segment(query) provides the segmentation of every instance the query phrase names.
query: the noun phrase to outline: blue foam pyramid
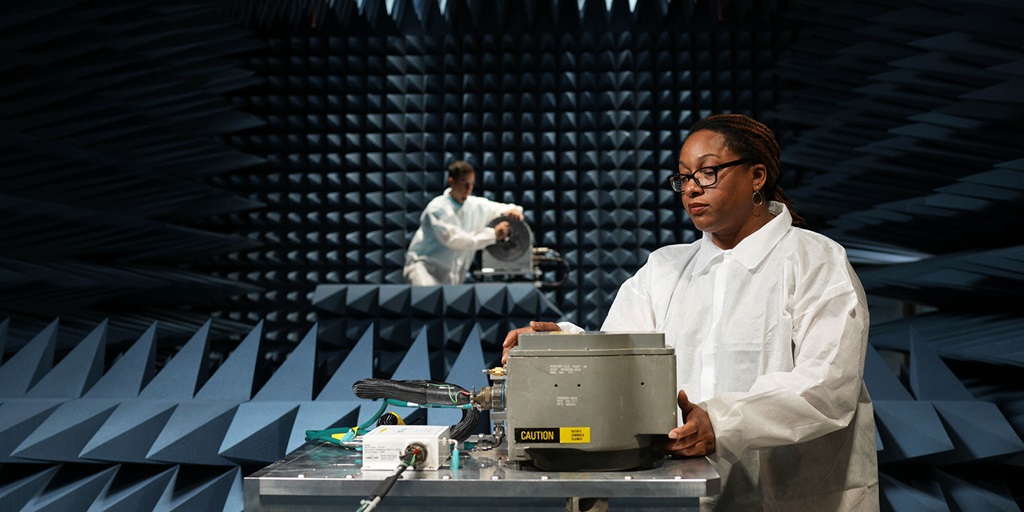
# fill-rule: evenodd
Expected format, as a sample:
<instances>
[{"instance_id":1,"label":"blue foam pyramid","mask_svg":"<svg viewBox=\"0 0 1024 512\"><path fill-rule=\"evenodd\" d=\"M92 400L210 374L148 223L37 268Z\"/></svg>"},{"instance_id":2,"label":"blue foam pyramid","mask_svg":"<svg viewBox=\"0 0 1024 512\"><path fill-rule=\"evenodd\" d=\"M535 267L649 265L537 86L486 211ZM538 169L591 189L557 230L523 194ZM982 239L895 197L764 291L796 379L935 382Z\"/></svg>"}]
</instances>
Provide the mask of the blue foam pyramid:
<instances>
[{"instance_id":1,"label":"blue foam pyramid","mask_svg":"<svg viewBox=\"0 0 1024 512\"><path fill-rule=\"evenodd\" d=\"M155 373L156 333L157 325L155 321L113 365L83 396L90 398L115 398L128 399L137 397L141 391L150 381Z\"/></svg>"},{"instance_id":2,"label":"blue foam pyramid","mask_svg":"<svg viewBox=\"0 0 1024 512\"><path fill-rule=\"evenodd\" d=\"M422 329L390 378L393 380L430 380L429 355L427 341L427 329Z\"/></svg>"},{"instance_id":3,"label":"blue foam pyramid","mask_svg":"<svg viewBox=\"0 0 1024 512\"><path fill-rule=\"evenodd\" d=\"M945 424L948 432L956 447L956 453L943 458L943 463L950 463L1024 453L1024 443L996 405L992 403L979 401L934 401L932 403Z\"/></svg>"},{"instance_id":4,"label":"blue foam pyramid","mask_svg":"<svg viewBox=\"0 0 1024 512\"><path fill-rule=\"evenodd\" d=\"M474 285L447 285L443 287L443 294L445 310L445 316L466 317L473 316L476 312L475 308L474 289Z\"/></svg>"},{"instance_id":5,"label":"blue foam pyramid","mask_svg":"<svg viewBox=\"0 0 1024 512\"><path fill-rule=\"evenodd\" d=\"M937 485L930 489L924 489L904 483L883 473L879 473L879 484L882 504L884 510L907 511L950 512L949 506Z\"/></svg>"},{"instance_id":6,"label":"blue foam pyramid","mask_svg":"<svg viewBox=\"0 0 1024 512\"><path fill-rule=\"evenodd\" d=\"M878 455L879 464L928 456L952 451L955 445L949 437L934 407L929 402L876 400L873 404L877 422L877 427L885 447Z\"/></svg>"},{"instance_id":7,"label":"blue foam pyramid","mask_svg":"<svg viewBox=\"0 0 1024 512\"><path fill-rule=\"evenodd\" d=\"M118 405L119 401L107 399L81 399L64 402L59 406L27 437L15 449L12 455L19 458L40 460L76 462L80 460L80 454L89 441L102 426Z\"/></svg>"},{"instance_id":8,"label":"blue foam pyramid","mask_svg":"<svg viewBox=\"0 0 1024 512\"><path fill-rule=\"evenodd\" d=\"M443 313L444 307L442 286L437 285L433 286L417 286L411 287L410 302L412 313L426 317L438 317Z\"/></svg>"},{"instance_id":9,"label":"blue foam pyramid","mask_svg":"<svg viewBox=\"0 0 1024 512\"><path fill-rule=\"evenodd\" d=\"M312 377L316 359L316 343L317 327L315 324L285 361L251 401L239 404L219 447L218 454L241 463L271 462L285 456L296 431L294 424L300 403L307 403L312 400Z\"/></svg>"},{"instance_id":10,"label":"blue foam pyramid","mask_svg":"<svg viewBox=\"0 0 1024 512\"><path fill-rule=\"evenodd\" d=\"M314 324L296 347L252 399L254 401L308 401L313 399L313 377L316 365L317 332L318 326Z\"/></svg>"},{"instance_id":11,"label":"blue foam pyramid","mask_svg":"<svg viewBox=\"0 0 1024 512\"><path fill-rule=\"evenodd\" d=\"M936 476L949 502L954 505L955 509L966 511L1015 511L1020 509L1015 501L1011 492L1003 485L980 478L975 483L954 476L940 470L935 470Z\"/></svg>"},{"instance_id":12,"label":"blue foam pyramid","mask_svg":"<svg viewBox=\"0 0 1024 512\"><path fill-rule=\"evenodd\" d=\"M227 502L240 477L240 468L232 467L219 475L187 487L183 485L180 491L176 489L178 486L177 481L182 478L182 470L176 471L174 477L175 482L168 486L154 510L174 512L219 512L229 509Z\"/></svg>"},{"instance_id":13,"label":"blue foam pyramid","mask_svg":"<svg viewBox=\"0 0 1024 512\"><path fill-rule=\"evenodd\" d=\"M373 355L374 327L372 323L366 330L324 387L316 397L316 401L343 401L355 399L352 390L352 385L360 379L372 377L373 369Z\"/></svg>"},{"instance_id":14,"label":"blue foam pyramid","mask_svg":"<svg viewBox=\"0 0 1024 512\"><path fill-rule=\"evenodd\" d=\"M264 321L260 321L231 353L227 360L223 363L195 395L196 400L219 400L241 402L248 401L252 396L255 370L261 355L261 343Z\"/></svg>"},{"instance_id":15,"label":"blue foam pyramid","mask_svg":"<svg viewBox=\"0 0 1024 512\"><path fill-rule=\"evenodd\" d=\"M45 375L26 393L26 397L57 398L79 398L97 382L103 372L105 359L107 320L104 320L88 335L82 340L51 370Z\"/></svg>"},{"instance_id":16,"label":"blue foam pyramid","mask_svg":"<svg viewBox=\"0 0 1024 512\"><path fill-rule=\"evenodd\" d=\"M347 294L345 298L345 310L350 313L354 313L366 315L371 315L376 313L378 309L378 285L367 285L360 284L356 285L349 285L347 288Z\"/></svg>"},{"instance_id":17,"label":"blue foam pyramid","mask_svg":"<svg viewBox=\"0 0 1024 512\"><path fill-rule=\"evenodd\" d=\"M269 401L254 401L240 404L233 416L231 423L217 452L224 457L242 464L250 463L269 463L280 459L288 452L289 444L298 411L299 405L293 402Z\"/></svg>"},{"instance_id":18,"label":"blue foam pyramid","mask_svg":"<svg viewBox=\"0 0 1024 512\"><path fill-rule=\"evenodd\" d=\"M118 470L118 466L112 466L87 477L76 479L65 485L49 488L42 493L36 496L25 506L23 510L37 512L62 512L70 510L87 510L97 499L111 483Z\"/></svg>"},{"instance_id":19,"label":"blue foam pyramid","mask_svg":"<svg viewBox=\"0 0 1024 512\"><path fill-rule=\"evenodd\" d=\"M36 425L31 434L19 440L11 453L12 458L77 462L83 447L119 403L115 400L74 399L59 404L44 420ZM103 359L106 342L106 322L103 321L25 395L35 398L78 398L98 380L103 369ZM40 403L45 407L47 400Z\"/></svg>"},{"instance_id":20,"label":"blue foam pyramid","mask_svg":"<svg viewBox=\"0 0 1024 512\"><path fill-rule=\"evenodd\" d=\"M507 295L506 286L498 283L483 283L477 285L475 289L476 309L476 315L492 317L503 317L506 313L506 303Z\"/></svg>"},{"instance_id":21,"label":"blue foam pyramid","mask_svg":"<svg viewBox=\"0 0 1024 512\"><path fill-rule=\"evenodd\" d=\"M191 401L179 403L145 456L148 460L169 463L213 465L226 466L235 464L219 455L220 448L239 404L230 402Z\"/></svg>"},{"instance_id":22,"label":"blue foam pyramid","mask_svg":"<svg viewBox=\"0 0 1024 512\"><path fill-rule=\"evenodd\" d=\"M167 424L178 403L170 401L150 400L125 400L119 404L81 450L80 457L84 459L113 462L136 463L154 463L147 458L151 448Z\"/></svg>"},{"instance_id":23,"label":"blue foam pyramid","mask_svg":"<svg viewBox=\"0 0 1024 512\"><path fill-rule=\"evenodd\" d=\"M112 485L108 485L101 497L94 503L93 508L107 512L134 512L146 510L155 511L161 497L171 484L177 471L177 467L171 467L152 476L135 481L132 481L130 485L116 488ZM118 477L126 471L123 466L118 473ZM132 477L126 474L126 480Z\"/></svg>"},{"instance_id":24,"label":"blue foam pyramid","mask_svg":"<svg viewBox=\"0 0 1024 512\"><path fill-rule=\"evenodd\" d=\"M411 291L412 287L405 285L380 285L379 290L379 306L381 314L393 316L403 316L407 315L411 300Z\"/></svg>"},{"instance_id":25,"label":"blue foam pyramid","mask_svg":"<svg viewBox=\"0 0 1024 512\"><path fill-rule=\"evenodd\" d=\"M0 485L0 510L11 511L22 510L33 497L39 495L58 472L59 466L51 466L38 472L14 481Z\"/></svg>"},{"instance_id":26,"label":"blue foam pyramid","mask_svg":"<svg viewBox=\"0 0 1024 512\"><path fill-rule=\"evenodd\" d=\"M929 345L915 329L910 327L910 384L911 388L918 400L945 400L964 401L975 400L975 398L952 372Z\"/></svg>"},{"instance_id":27,"label":"blue foam pyramid","mask_svg":"<svg viewBox=\"0 0 1024 512\"><path fill-rule=\"evenodd\" d=\"M346 297L347 285L322 284L316 287L312 301L313 306L320 310L333 313L343 313Z\"/></svg>"},{"instance_id":28,"label":"blue foam pyramid","mask_svg":"<svg viewBox=\"0 0 1024 512\"><path fill-rule=\"evenodd\" d=\"M62 404L67 401L62 399L35 399L31 400L19 399L9 399L0 404L0 463L9 462L25 462L25 460L16 458L12 455L16 448L26 439Z\"/></svg>"},{"instance_id":29,"label":"blue foam pyramid","mask_svg":"<svg viewBox=\"0 0 1024 512\"><path fill-rule=\"evenodd\" d=\"M54 358L55 345L59 320L55 320L18 350L19 351L0 367L0 396L21 397L47 374L52 367Z\"/></svg>"},{"instance_id":30,"label":"blue foam pyramid","mask_svg":"<svg viewBox=\"0 0 1024 512\"><path fill-rule=\"evenodd\" d=\"M870 343L867 348L865 361L864 380L870 396L874 401L885 400L913 400L913 397L890 369L882 357Z\"/></svg>"},{"instance_id":31,"label":"blue foam pyramid","mask_svg":"<svg viewBox=\"0 0 1024 512\"><path fill-rule=\"evenodd\" d=\"M208 337L211 323L209 319L166 364L146 386L139 394L139 398L165 400L192 400L200 384L205 378L208 372L207 367L207 358L209 350Z\"/></svg>"}]
</instances>

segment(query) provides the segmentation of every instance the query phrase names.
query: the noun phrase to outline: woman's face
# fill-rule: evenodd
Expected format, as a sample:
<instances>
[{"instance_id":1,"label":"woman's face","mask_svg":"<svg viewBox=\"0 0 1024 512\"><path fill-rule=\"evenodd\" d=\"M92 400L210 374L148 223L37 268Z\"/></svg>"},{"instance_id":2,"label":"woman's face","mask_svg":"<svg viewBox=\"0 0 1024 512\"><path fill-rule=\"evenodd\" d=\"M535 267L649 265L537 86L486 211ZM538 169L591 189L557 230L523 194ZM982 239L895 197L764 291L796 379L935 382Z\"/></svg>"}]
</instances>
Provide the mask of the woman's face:
<instances>
[{"instance_id":1,"label":"woman's face","mask_svg":"<svg viewBox=\"0 0 1024 512\"><path fill-rule=\"evenodd\" d=\"M766 224L771 217L766 213L757 216L752 198L754 191L762 189L765 177L765 166L755 163L745 163L720 169L716 183L708 187L700 187L692 179L684 183L681 195L684 208L698 230L710 233L715 244L724 249L731 249L744 238ZM738 160L741 156L726 147L724 136L709 130L704 130L690 134L681 149L679 159L679 173L690 174L700 169Z\"/></svg>"}]
</instances>

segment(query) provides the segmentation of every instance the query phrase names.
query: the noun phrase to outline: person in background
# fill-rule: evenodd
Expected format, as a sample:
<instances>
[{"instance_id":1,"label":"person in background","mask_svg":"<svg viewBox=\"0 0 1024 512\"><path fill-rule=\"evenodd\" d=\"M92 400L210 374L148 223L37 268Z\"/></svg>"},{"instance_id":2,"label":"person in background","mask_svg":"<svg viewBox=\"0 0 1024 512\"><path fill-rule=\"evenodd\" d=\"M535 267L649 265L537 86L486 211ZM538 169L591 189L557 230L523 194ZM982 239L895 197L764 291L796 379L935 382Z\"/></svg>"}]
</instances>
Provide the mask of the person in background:
<instances>
[{"instance_id":1,"label":"person in background","mask_svg":"<svg viewBox=\"0 0 1024 512\"><path fill-rule=\"evenodd\" d=\"M704 235L696 242L659 248L636 274L621 285L601 329L605 331L656 331L665 333L666 343L676 349L681 425L670 432L664 449L669 456L707 456L722 477L722 493L702 500L701 510L754 511L874 511L880 509L873 409L863 379L869 322L865 294L842 246L824 236L795 226L803 223L779 185L780 148L770 129L749 117L730 113L701 119L692 128L679 153L678 173L668 178L693 223ZM505 339L503 361L523 332L582 329L570 323L532 322L530 326L511 331Z\"/></svg>"},{"instance_id":2,"label":"person in background","mask_svg":"<svg viewBox=\"0 0 1024 512\"><path fill-rule=\"evenodd\" d=\"M463 283L474 258L475 252L507 237L509 233L509 223L506 219L491 228L487 225L495 219L504 216L510 220L523 220L523 208L517 205L495 202L472 194L475 182L475 169L469 162L457 161L448 166L448 188L440 195L430 201L420 216L420 225L413 237L407 253L403 274L407 282L416 286Z\"/></svg>"}]
</instances>

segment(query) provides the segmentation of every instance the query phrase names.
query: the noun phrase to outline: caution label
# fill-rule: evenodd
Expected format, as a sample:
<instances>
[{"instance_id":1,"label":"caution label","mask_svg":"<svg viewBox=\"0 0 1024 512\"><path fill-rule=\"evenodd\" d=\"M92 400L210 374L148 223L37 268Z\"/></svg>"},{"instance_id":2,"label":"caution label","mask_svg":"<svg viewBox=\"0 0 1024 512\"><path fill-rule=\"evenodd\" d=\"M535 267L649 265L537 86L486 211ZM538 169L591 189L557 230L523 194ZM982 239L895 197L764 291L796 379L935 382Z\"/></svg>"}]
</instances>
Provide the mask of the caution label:
<instances>
[{"instance_id":1,"label":"caution label","mask_svg":"<svg viewBox=\"0 0 1024 512\"><path fill-rule=\"evenodd\" d=\"M560 436L559 429L553 428L527 428L523 429L515 429L515 441L523 443L560 443Z\"/></svg>"},{"instance_id":2,"label":"caution label","mask_svg":"<svg viewBox=\"0 0 1024 512\"><path fill-rule=\"evenodd\" d=\"M590 443L590 427L563 427L558 430L560 430L561 443Z\"/></svg>"},{"instance_id":3,"label":"caution label","mask_svg":"<svg viewBox=\"0 0 1024 512\"><path fill-rule=\"evenodd\" d=\"M514 429L514 437L516 442L523 443L544 443L567 444L583 444L590 443L590 427L562 427L560 428L530 428Z\"/></svg>"}]
</instances>

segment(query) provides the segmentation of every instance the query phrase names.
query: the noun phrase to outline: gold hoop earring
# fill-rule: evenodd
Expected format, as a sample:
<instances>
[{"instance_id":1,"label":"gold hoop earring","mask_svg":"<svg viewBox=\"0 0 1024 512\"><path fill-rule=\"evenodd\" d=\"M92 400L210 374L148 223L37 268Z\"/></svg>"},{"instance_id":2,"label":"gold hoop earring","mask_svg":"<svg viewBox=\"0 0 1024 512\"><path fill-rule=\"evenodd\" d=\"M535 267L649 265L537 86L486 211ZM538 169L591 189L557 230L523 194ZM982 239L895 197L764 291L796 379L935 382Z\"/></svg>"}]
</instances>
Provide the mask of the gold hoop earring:
<instances>
[{"instance_id":1,"label":"gold hoop earring","mask_svg":"<svg viewBox=\"0 0 1024 512\"><path fill-rule=\"evenodd\" d=\"M763 205L765 200L763 194L759 190L755 190L752 196L752 202L754 206L759 206Z\"/></svg>"}]
</instances>

